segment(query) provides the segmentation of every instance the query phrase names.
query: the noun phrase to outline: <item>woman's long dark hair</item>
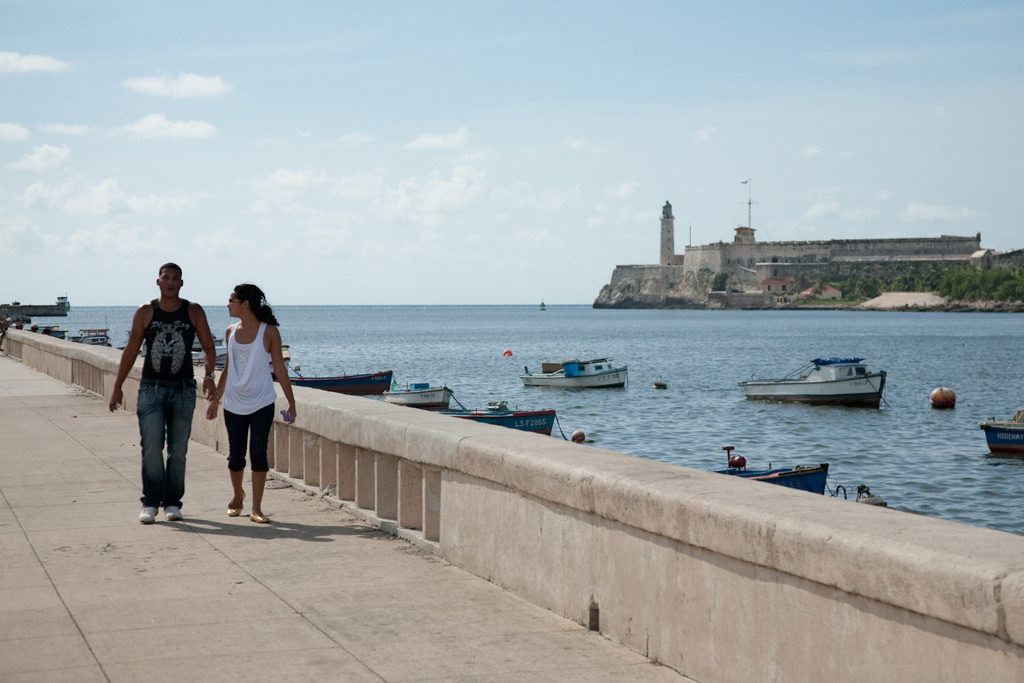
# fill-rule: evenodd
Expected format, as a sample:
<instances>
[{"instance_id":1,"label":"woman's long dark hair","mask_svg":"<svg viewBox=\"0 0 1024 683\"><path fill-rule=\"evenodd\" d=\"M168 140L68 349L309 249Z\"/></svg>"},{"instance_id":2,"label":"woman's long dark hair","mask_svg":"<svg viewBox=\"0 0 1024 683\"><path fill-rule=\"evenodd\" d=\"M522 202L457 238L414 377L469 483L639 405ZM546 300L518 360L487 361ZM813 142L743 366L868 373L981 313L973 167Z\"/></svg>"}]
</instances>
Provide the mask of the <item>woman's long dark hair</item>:
<instances>
[{"instance_id":1,"label":"woman's long dark hair","mask_svg":"<svg viewBox=\"0 0 1024 683\"><path fill-rule=\"evenodd\" d=\"M236 297L241 301L248 301L251 310L259 321L275 326L279 324L273 313L271 308L267 303L265 295L261 289L255 285L250 283L244 283L236 286L234 290Z\"/></svg>"}]
</instances>

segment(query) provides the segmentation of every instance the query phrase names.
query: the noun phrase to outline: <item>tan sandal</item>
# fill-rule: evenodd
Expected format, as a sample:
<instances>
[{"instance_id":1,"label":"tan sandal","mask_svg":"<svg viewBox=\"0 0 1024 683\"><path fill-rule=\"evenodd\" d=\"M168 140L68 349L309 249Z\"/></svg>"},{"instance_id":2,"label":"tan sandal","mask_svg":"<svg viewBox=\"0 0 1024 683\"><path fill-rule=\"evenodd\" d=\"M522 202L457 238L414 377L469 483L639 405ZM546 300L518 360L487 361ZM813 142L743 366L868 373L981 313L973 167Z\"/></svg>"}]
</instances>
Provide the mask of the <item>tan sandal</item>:
<instances>
[{"instance_id":1,"label":"tan sandal","mask_svg":"<svg viewBox=\"0 0 1024 683\"><path fill-rule=\"evenodd\" d=\"M227 516L232 517L236 517L241 515L245 497L245 492L243 489L242 494L240 501L239 507L235 508L230 507L230 503L227 509Z\"/></svg>"}]
</instances>

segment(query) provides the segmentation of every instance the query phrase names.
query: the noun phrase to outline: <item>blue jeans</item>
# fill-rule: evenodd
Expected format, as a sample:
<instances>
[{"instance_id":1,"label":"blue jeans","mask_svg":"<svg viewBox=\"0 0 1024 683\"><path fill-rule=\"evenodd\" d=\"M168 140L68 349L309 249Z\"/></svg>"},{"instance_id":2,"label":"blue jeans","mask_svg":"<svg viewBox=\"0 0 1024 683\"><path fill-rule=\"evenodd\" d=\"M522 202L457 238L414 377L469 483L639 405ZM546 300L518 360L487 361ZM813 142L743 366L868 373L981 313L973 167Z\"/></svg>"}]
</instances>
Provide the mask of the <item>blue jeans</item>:
<instances>
[{"instance_id":1,"label":"blue jeans","mask_svg":"<svg viewBox=\"0 0 1024 683\"><path fill-rule=\"evenodd\" d=\"M181 506L185 488L186 457L196 399L196 386L194 380L158 383L154 380L143 379L140 384L137 406L137 413L141 437L143 494L141 500L143 507ZM165 438L167 447L166 467L163 453Z\"/></svg>"}]
</instances>

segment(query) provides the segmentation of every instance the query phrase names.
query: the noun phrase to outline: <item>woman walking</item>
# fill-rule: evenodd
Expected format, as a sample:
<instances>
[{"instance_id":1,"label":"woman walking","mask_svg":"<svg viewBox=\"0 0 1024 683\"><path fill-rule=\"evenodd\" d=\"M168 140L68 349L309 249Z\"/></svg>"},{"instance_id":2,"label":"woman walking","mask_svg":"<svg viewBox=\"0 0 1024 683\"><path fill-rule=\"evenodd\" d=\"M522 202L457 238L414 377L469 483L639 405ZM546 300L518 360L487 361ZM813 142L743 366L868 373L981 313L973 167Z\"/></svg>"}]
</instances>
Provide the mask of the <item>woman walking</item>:
<instances>
[{"instance_id":1,"label":"woman walking","mask_svg":"<svg viewBox=\"0 0 1024 683\"><path fill-rule=\"evenodd\" d=\"M282 343L277 321L262 291L255 285L246 283L236 286L229 296L228 311L230 316L240 320L226 330L227 359L219 378L217 400L211 401L206 419L215 419L219 401L223 406L229 441L228 467L233 489L233 497L227 507L227 516L239 516L242 512L245 492L242 486L246 460L246 444L247 438L252 480L252 501L250 521L267 524L270 520L262 513L261 505L268 471L268 442L277 397L271 372L271 366L288 402L285 420L292 423L296 415L295 402L282 355Z\"/></svg>"}]
</instances>

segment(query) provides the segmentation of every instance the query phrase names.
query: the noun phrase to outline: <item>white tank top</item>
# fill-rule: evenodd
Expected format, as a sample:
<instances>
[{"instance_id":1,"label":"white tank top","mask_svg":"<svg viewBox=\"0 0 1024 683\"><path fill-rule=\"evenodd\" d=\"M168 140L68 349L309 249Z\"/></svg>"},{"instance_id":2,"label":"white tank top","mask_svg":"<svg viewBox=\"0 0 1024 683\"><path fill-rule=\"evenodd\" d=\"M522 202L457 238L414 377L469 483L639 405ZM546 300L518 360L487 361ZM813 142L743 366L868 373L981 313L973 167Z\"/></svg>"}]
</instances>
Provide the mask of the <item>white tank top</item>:
<instances>
[{"instance_id":1,"label":"white tank top","mask_svg":"<svg viewBox=\"0 0 1024 683\"><path fill-rule=\"evenodd\" d=\"M223 399L223 408L235 414L248 415L275 402L277 397L271 373L271 357L264 345L264 335L266 324L261 322L257 335L253 342L248 344L237 343L236 336L237 323L233 326L228 345L227 377Z\"/></svg>"}]
</instances>

